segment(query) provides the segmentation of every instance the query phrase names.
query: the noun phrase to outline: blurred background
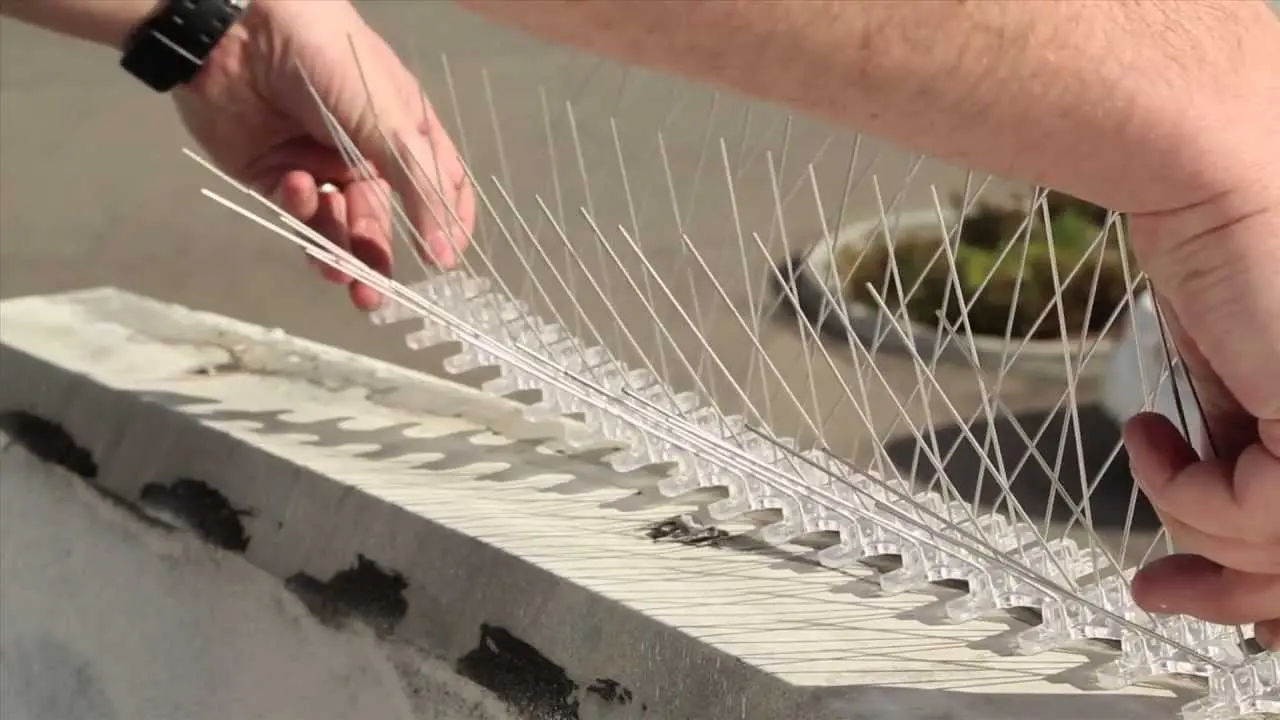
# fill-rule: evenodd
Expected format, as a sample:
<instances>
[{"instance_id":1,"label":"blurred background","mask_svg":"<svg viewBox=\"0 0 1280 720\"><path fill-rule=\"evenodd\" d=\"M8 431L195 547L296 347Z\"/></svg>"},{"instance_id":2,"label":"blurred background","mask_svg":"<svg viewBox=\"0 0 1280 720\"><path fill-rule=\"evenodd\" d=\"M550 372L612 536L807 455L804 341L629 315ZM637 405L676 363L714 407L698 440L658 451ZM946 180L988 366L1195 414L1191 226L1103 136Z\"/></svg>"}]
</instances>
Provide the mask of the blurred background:
<instances>
[{"instance_id":1,"label":"blurred background","mask_svg":"<svg viewBox=\"0 0 1280 720\"><path fill-rule=\"evenodd\" d=\"M149 92L118 69L114 53L7 22L0 26L0 202L0 291L5 297L98 285L114 285L164 300L230 315L381 357L407 361L396 334L372 329L361 315L347 306L343 289L319 282L294 249L199 195L201 186L223 192L222 184L179 152L189 143L166 99ZM663 130L677 180L688 176L706 139L712 93L705 88L618 67L496 27L441 0L364 0L357 3L370 23L392 43L422 80L447 126L458 132L440 57L447 56L471 152L467 159L479 179L501 171L481 71L488 75L513 184L547 193L547 177L541 174L547 147L539 91L543 88L553 110L574 99L584 152L607 161L613 150L607 119L616 116L629 153L652 156L655 131ZM788 124L781 110L756 103L744 128L744 102L718 98L714 134L726 139L733 154L753 166L750 184L768 185L762 152L789 144L792 169L784 171L793 186L815 156L830 160L816 167L825 185L843 182L852 135L798 119ZM887 151L875 172L892 192L899 186L910 156ZM708 221L689 230L692 236L724 233L725 212L712 207L696 216ZM595 183L595 201L616 208L624 196L613 183ZM797 226L793 234L812 243L816 221L811 200L798 214L809 226ZM670 215L670 204L659 196L641 214ZM627 170L656 178L662 167L651 161ZM402 256L402 275L412 278L418 270ZM770 211L771 202L752 202L746 210ZM715 154L709 172L722 176ZM650 181L639 175L631 180L637 188ZM869 194L861 205L875 208Z\"/></svg>"},{"instance_id":2,"label":"blurred background","mask_svg":"<svg viewBox=\"0 0 1280 720\"><path fill-rule=\"evenodd\" d=\"M931 208L930 187L945 195L964 188L966 174L845 131L665 77L623 68L496 27L441 0L361 0L359 8L415 70L479 180L499 176L528 221L537 220L536 193L551 201L548 131L551 127L567 211L588 203L603 229L642 228L638 240L657 275L671 280L676 297L654 309L664 319L693 296L749 311L768 291L771 264L811 247L834 222L873 218L912 178L901 208ZM109 284L194 308L213 311L413 367L422 367L397 330L375 327L349 305L344 289L321 282L296 249L199 195L203 186L225 193L225 186L179 152L188 142L167 99L149 92L118 69L115 54L11 23L0 24L0 295L7 297ZM724 373L748 384L762 376L755 354L768 354L799 387L828 398L840 393L837 369L807 360L794 320L774 319L751 340L730 314L703 327L715 352L733 366ZM1090 465L1060 468L1060 482L1076 489L1108 467L1111 516L1094 522L1124 526L1132 493L1125 460L1113 456L1117 438L1111 418L1091 410L1097 389L1086 383L1079 389ZM1048 421L1048 456L1062 453L1063 417L1053 409L1064 383L1012 376L1001 392L1008 414L1027 429ZM970 367L939 370L952 404L967 418L981 400ZM846 407L824 420L842 439L833 449L860 460L867 428ZM505 277L519 276L518 251L487 222L477 238ZM722 137L731 160L739 224L762 237L743 265L718 142ZM920 381L909 359L877 361L886 385L901 397ZM697 243L723 288L690 277L681 230ZM902 464L918 462L914 439L899 426L874 433L895 440ZM977 452L961 452L949 474L962 479L981 474ZM653 317L630 304L623 321L653 338ZM1018 479L1040 508L1049 490L1042 471L1036 480ZM868 401L875 418L893 421L898 413L881 395ZM779 410L782 434L804 425L794 410ZM681 329L674 342L704 355L700 339ZM400 279L413 281L420 272L401 252ZM579 220L570 231L576 242L597 243ZM963 425L932 401L938 425ZM851 169L862 181L837 208ZM564 103L573 102L576 138L567 133ZM1016 441L1004 443L1013 460L1026 453ZM609 274L608 261L594 254L600 278ZM497 214L514 229L514 214L500 207ZM588 181L577 175L576 141ZM601 325L621 324L592 308ZM959 436L953 427L942 441L944 448ZM812 187L828 204L819 213ZM618 153L625 157L626 176L618 172ZM665 158L657 152L657 134L662 133ZM777 391L748 389L758 398ZM626 288L616 276L610 287Z\"/></svg>"}]
</instances>

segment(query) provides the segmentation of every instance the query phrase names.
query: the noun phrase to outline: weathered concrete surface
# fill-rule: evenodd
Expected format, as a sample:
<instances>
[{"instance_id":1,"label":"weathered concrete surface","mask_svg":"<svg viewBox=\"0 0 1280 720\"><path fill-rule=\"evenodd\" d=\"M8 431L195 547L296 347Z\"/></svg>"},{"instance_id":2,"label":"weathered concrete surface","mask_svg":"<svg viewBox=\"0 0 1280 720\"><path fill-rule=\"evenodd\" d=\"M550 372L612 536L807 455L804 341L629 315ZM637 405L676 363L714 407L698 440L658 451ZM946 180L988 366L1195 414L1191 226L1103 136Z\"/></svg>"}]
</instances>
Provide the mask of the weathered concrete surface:
<instances>
[{"instance_id":1,"label":"weathered concrete surface","mask_svg":"<svg viewBox=\"0 0 1280 720\"><path fill-rule=\"evenodd\" d=\"M498 698L461 678L440 660L378 638L363 624L336 630L321 624L282 583L235 554L209 545L193 535L150 523L112 502L75 473L33 456L25 447L0 432L0 528L0 598L0 715L9 720L296 720L349 720L354 717L393 720L511 720Z\"/></svg>"},{"instance_id":2,"label":"weathered concrete surface","mask_svg":"<svg viewBox=\"0 0 1280 720\"><path fill-rule=\"evenodd\" d=\"M708 542L654 542L663 523L686 508L652 499L644 477L621 478L587 457L564 456L539 439L555 428L531 428L510 403L441 380L212 315L195 313L111 290L0 303L0 408L19 443L86 476L73 482L64 474L33 485L34 468L17 449L5 452L3 627L21 673L32 652L116 659L85 672L84 703L99 702L91 677L113 703L150 690L164 703L243 692L252 706L309 718L310 699L258 696L268 665L293 652L285 687L349 687L348 717L385 692L388 712L405 712L403 656L376 657L399 643L423 649L536 720L619 719L937 718L1030 719L1168 718L1181 701L1170 688L1142 688L1119 694L1082 692L1084 657L1065 653L1018 659L993 652L1014 621L932 625L928 608L946 593L867 597L871 571L846 576L815 567L800 548L761 549L745 537ZM91 488L117 499L127 511L73 513ZM185 528L221 551L205 551L143 516ZM54 637L27 654L7 637ZM104 560L101 585L79 574L114 554L116 565ZM146 641L155 643L159 657L130 658ZM136 592L139 613L111 612ZM20 581L38 561L46 576ZM111 536L133 537L132 544L112 548ZM182 584L183 591L156 592L166 581ZM339 628L328 635L306 617Z\"/></svg>"}]
</instances>

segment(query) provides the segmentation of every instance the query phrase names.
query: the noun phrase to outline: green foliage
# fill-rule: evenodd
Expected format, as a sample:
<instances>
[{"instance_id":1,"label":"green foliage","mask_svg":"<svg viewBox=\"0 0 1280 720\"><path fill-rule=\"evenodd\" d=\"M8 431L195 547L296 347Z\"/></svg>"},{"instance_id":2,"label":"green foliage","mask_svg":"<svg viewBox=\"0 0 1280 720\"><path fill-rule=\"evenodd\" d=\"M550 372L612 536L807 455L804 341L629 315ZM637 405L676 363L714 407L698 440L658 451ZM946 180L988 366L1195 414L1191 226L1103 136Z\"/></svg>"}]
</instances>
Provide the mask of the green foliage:
<instances>
[{"instance_id":1,"label":"green foliage","mask_svg":"<svg viewBox=\"0 0 1280 720\"><path fill-rule=\"evenodd\" d=\"M837 251L836 265L846 297L874 307L877 294L890 309L900 309L904 295L906 314L917 323L936 325L941 315L952 328L968 328L976 334L1003 337L1009 330L1015 338L1056 339L1062 337L1057 305L1059 296L1068 337L1097 333L1129 293L1124 264L1135 269L1118 244L1114 225L1099 242L1109 214L1105 209L1062 194L1050 193L1047 198L1048 227L1039 208L1029 220L1027 210L981 204L965 217L958 244L953 239L955 272L953 279L947 250L937 232L916 232L896 239L891 248L881 233L865 248L846 246Z\"/></svg>"}]
</instances>

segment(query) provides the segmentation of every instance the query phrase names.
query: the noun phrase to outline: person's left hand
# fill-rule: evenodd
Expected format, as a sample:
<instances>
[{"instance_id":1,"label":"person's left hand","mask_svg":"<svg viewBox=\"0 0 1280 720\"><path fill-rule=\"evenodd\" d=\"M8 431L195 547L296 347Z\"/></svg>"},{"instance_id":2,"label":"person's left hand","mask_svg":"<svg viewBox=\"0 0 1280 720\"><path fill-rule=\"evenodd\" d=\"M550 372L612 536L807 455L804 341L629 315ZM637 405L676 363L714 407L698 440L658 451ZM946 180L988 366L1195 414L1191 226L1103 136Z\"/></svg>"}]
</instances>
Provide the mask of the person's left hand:
<instances>
[{"instance_id":1,"label":"person's left hand","mask_svg":"<svg viewBox=\"0 0 1280 720\"><path fill-rule=\"evenodd\" d=\"M1199 401L1205 431L1203 459L1170 420L1152 412L1130 419L1124 434L1134 474L1162 520L1179 553L1155 561L1137 573L1131 590L1138 605L1154 613L1187 615L1224 625L1254 624L1257 639L1264 647L1280 651L1280 371L1280 286L1275 281L1280 258L1280 186L1267 190L1268 171L1246 186L1258 197L1243 206L1254 211L1218 215L1210 203L1153 223L1135 218L1131 226L1134 245L1161 298L1160 306L1196 391L1187 401ZM1280 145L1273 146L1274 167L1280 168Z\"/></svg>"},{"instance_id":2,"label":"person's left hand","mask_svg":"<svg viewBox=\"0 0 1280 720\"><path fill-rule=\"evenodd\" d=\"M1168 418L1152 413L1133 418L1126 429L1131 461L1145 491L1177 546L1178 553L1155 560L1140 570L1132 585L1135 602L1148 611L1164 614L1184 614L1215 623L1231 625L1254 624L1256 639L1267 649L1280 650L1280 424L1250 419L1255 425L1254 440L1225 458L1202 459Z\"/></svg>"},{"instance_id":3,"label":"person's left hand","mask_svg":"<svg viewBox=\"0 0 1280 720\"><path fill-rule=\"evenodd\" d=\"M174 94L178 110L190 133L219 168L258 191L375 270L389 276L392 270L392 219L389 189L400 195L425 259L439 266L452 267L467 244L474 225L474 196L458 153L423 94L418 82L386 43L346 0L256 0L213 52L197 79ZM326 108L372 166L376 177L367 180L347 165L334 143L308 81ZM381 298L374 290L326 267L320 270L326 278L349 286L351 301L363 311L378 307ZM320 192L326 182L341 192Z\"/></svg>"}]
</instances>

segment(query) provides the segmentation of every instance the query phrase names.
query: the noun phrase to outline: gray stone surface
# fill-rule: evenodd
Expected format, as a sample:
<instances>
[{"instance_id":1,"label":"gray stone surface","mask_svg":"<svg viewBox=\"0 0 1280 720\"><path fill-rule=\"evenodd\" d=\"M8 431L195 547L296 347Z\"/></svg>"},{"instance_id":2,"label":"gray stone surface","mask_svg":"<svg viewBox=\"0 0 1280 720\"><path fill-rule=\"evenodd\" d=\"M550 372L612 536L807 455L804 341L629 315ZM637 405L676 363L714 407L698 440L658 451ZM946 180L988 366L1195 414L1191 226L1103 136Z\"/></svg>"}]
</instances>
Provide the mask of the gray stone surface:
<instances>
[{"instance_id":1,"label":"gray stone surface","mask_svg":"<svg viewBox=\"0 0 1280 720\"><path fill-rule=\"evenodd\" d=\"M549 440L556 426L530 427L510 403L437 379L216 316L200 314L113 291L90 292L9 300L0 305L0 402L9 436L88 477L75 479L34 466L17 448L5 450L3 629L15 637L58 637L19 648L15 674L37 665L75 666L64 646L100 659L121 651L121 662L85 664L83 703L122 702L121 695L212 698L244 693L246 705L311 718L309 701L256 695L248 689L280 655L313 656L283 667L291 687L359 683L336 709L380 701L403 713L405 661L388 648L416 647L539 720L969 718L985 720L1167 718L1188 695L1185 687L1138 688L1122 693L1083 692L1089 657L1066 652L1021 659L996 653L1013 620L938 627L929 610L948 592L870 596L871 570L845 575L816 568L802 548L762 549L747 537L704 543L653 541L654 529L689 508L653 498L646 477L619 477L588 457L562 455ZM76 569L100 564L114 580L98 587ZM326 655L385 656L354 675L355 662ZM111 612L136 591L141 614ZM5 702L42 702L39 685ZM39 425L15 410L53 420L65 433ZM134 663L127 654L145 646L138 635L157 644ZM183 592L153 592L166 581L183 584ZM134 537L132 547L113 547L111 535ZM184 531L222 549L199 548ZM44 576L21 582L37 563ZM96 493L116 498L105 510Z\"/></svg>"},{"instance_id":2,"label":"gray stone surface","mask_svg":"<svg viewBox=\"0 0 1280 720\"><path fill-rule=\"evenodd\" d=\"M283 584L238 555L212 546L193 535L144 521L68 470L35 457L27 449L0 432L0 602L0 715L9 720L344 720L361 717L391 720L513 720L498 698L457 675L445 662L399 644L378 639L370 628L356 623L337 630L322 624Z\"/></svg>"}]
</instances>

